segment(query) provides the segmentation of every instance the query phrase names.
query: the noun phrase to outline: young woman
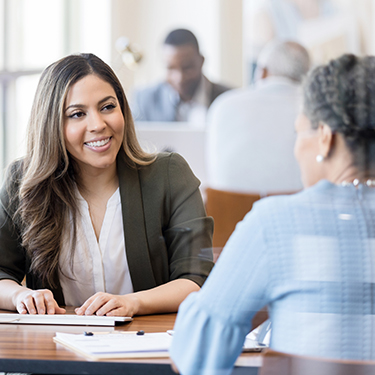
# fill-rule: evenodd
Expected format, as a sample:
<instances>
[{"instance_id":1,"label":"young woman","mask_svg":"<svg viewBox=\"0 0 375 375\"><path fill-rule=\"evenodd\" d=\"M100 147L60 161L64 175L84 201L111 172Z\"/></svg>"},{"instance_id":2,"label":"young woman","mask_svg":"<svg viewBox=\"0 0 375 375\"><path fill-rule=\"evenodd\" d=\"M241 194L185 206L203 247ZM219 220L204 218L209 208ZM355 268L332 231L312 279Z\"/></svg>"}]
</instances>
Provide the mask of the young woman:
<instances>
[{"instance_id":1,"label":"young woman","mask_svg":"<svg viewBox=\"0 0 375 375\"><path fill-rule=\"evenodd\" d=\"M121 85L111 68L93 54L70 55L49 66L43 73L38 86L29 123L26 157L11 164L0 198L0 308L34 314L64 313L63 305L78 306L76 314L117 315L128 316L175 311L188 294L199 289L213 266L210 256L211 239L213 227L212 219L206 216L199 189L199 183L182 157L176 154L151 155L144 152L137 142L132 116ZM26 274L27 288L19 285Z\"/></svg>"},{"instance_id":2,"label":"young woman","mask_svg":"<svg viewBox=\"0 0 375 375\"><path fill-rule=\"evenodd\" d=\"M357 57L353 55L345 55L327 64L316 68L308 75L305 83L303 112L296 121L297 139L295 145L295 155L300 166L305 190L295 195L265 198L258 203L238 226L228 242L213 271L201 291L190 295L179 309L170 355L182 374L230 374L236 359L241 352L244 340L251 327L252 316L262 307L268 306L272 328L270 346L275 350L288 353L342 359L375 360L374 284L375 266L374 249L375 225L375 57Z\"/></svg>"}]
</instances>

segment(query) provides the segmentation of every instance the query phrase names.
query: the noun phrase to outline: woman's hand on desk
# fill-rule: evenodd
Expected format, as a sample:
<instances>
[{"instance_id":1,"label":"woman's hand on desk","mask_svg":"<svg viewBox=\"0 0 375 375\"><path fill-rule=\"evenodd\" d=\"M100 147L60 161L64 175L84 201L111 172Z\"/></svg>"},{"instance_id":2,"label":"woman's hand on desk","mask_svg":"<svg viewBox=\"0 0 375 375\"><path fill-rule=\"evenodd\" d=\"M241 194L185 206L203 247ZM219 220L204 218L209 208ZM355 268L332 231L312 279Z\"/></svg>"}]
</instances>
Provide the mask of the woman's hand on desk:
<instances>
[{"instance_id":1,"label":"woman's hand on desk","mask_svg":"<svg viewBox=\"0 0 375 375\"><path fill-rule=\"evenodd\" d=\"M46 289L33 290L23 287L15 293L14 298L14 303L17 311L21 314L27 314L25 313L34 314L64 314L67 310L60 308L55 300L51 291Z\"/></svg>"},{"instance_id":2,"label":"woman's hand on desk","mask_svg":"<svg viewBox=\"0 0 375 375\"><path fill-rule=\"evenodd\" d=\"M32 290L19 284L11 279L4 279L0 281L0 288L1 292L0 297L0 308L12 311L15 310L20 314L24 314L28 313L33 314L61 314L65 313L65 309L59 307L53 296L52 291L44 289L38 290Z\"/></svg>"},{"instance_id":3,"label":"woman's hand on desk","mask_svg":"<svg viewBox=\"0 0 375 375\"><path fill-rule=\"evenodd\" d=\"M98 292L88 299L85 302L81 307L76 309L75 311L77 315L91 315L95 314L99 316L127 316L131 317L137 314L139 309L139 300L136 294L119 295L115 295L107 293L102 292Z\"/></svg>"},{"instance_id":4,"label":"woman's hand on desk","mask_svg":"<svg viewBox=\"0 0 375 375\"><path fill-rule=\"evenodd\" d=\"M200 288L194 281L186 279L177 279L151 289L123 295L114 295L107 293L99 292L87 299L83 305L75 310L76 314L81 315L91 315L126 316L143 315L172 312L176 312L180 304L191 292L198 291Z\"/></svg>"}]
</instances>

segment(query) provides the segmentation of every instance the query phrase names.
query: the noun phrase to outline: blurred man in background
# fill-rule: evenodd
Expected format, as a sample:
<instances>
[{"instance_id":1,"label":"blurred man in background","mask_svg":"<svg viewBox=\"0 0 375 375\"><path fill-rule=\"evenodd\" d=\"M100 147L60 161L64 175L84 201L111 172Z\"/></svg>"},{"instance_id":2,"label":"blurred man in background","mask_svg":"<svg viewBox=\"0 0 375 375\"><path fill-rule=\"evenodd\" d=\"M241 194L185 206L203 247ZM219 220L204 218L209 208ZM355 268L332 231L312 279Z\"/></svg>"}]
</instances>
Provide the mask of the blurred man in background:
<instances>
[{"instance_id":1,"label":"blurred man in background","mask_svg":"<svg viewBox=\"0 0 375 375\"><path fill-rule=\"evenodd\" d=\"M228 87L210 82L202 73L202 69L204 62L204 57L201 55L198 42L195 36L191 31L184 29L176 29L169 33L164 41L163 50L163 57L166 69L166 80L157 84L134 93L134 101L132 107L132 111L136 121L185 121L203 124L205 123L207 110L211 104L219 95L228 90Z\"/></svg>"},{"instance_id":2,"label":"blurred man in background","mask_svg":"<svg viewBox=\"0 0 375 375\"><path fill-rule=\"evenodd\" d=\"M322 27L322 21L329 18L335 25L342 16L331 0L245 0L244 29L244 43L245 47L244 52L248 65L249 71L249 84L253 84L255 79L254 74L260 51L264 48L267 43L273 40L291 40L303 43L305 47L316 44L316 34L320 34ZM326 31L327 40L333 39L329 31ZM310 34L311 42L307 35ZM304 31L307 27L308 32Z\"/></svg>"},{"instance_id":3,"label":"blurred man in background","mask_svg":"<svg viewBox=\"0 0 375 375\"><path fill-rule=\"evenodd\" d=\"M293 150L295 138L294 129L294 123L299 111L300 99L300 82L309 69L310 65L309 54L303 46L295 42L287 42L276 41L267 45L260 54L257 64L257 82L255 87L228 92L217 99L210 109L208 116L208 143L207 162L208 186L214 189L255 193L263 195L270 193L295 192L302 187L299 170L293 155Z\"/></svg>"}]
</instances>

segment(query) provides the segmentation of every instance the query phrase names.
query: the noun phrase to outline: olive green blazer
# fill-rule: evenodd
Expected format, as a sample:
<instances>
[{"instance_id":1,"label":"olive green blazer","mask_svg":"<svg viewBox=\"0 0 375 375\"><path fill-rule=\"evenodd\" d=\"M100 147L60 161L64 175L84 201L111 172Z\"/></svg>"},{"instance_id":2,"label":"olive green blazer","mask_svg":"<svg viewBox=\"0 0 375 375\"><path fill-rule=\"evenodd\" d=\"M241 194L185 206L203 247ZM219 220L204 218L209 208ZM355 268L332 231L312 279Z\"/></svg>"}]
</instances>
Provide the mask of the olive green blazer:
<instances>
[{"instance_id":1,"label":"olive green blazer","mask_svg":"<svg viewBox=\"0 0 375 375\"><path fill-rule=\"evenodd\" d=\"M147 166L137 166L126 159L125 153L121 150L117 158L117 162L124 229L126 254L134 291L149 289L175 279L186 278L192 280L201 287L213 266L212 257L212 244L213 220L206 215L199 188L200 182L193 174L185 160L180 155L173 153L160 153L155 162ZM27 286L33 289L48 288L52 291L57 302L61 305L65 304L62 289L59 282L56 288L43 284L38 276L30 271L30 259L21 245L20 232L12 219L17 207L17 199L10 199L18 194L19 183L16 175L20 176L21 162L17 161L11 166L5 183L0 192L0 279L10 279L20 283L26 274Z\"/></svg>"}]
</instances>

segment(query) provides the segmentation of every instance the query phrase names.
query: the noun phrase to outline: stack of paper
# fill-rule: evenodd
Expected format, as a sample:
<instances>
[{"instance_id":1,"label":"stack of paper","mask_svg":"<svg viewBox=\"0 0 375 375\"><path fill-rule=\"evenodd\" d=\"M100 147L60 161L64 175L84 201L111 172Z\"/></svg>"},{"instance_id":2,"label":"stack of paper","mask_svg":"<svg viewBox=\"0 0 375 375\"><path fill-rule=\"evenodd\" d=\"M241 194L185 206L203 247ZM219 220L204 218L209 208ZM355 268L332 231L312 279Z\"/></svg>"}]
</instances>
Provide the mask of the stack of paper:
<instances>
[{"instance_id":1,"label":"stack of paper","mask_svg":"<svg viewBox=\"0 0 375 375\"><path fill-rule=\"evenodd\" d=\"M144 358L169 357L168 350L171 344L173 332L148 333L141 335L124 331L113 333L95 333L91 336L80 334L57 333L53 340L57 343L61 344L74 351L90 359L95 360L129 358ZM243 351L250 352L258 352L265 348L266 346L248 338L246 338L244 345Z\"/></svg>"},{"instance_id":2,"label":"stack of paper","mask_svg":"<svg viewBox=\"0 0 375 375\"><path fill-rule=\"evenodd\" d=\"M168 351L172 338L167 332L155 333L147 333L143 335L138 335L135 333L129 333L125 332L104 334L102 333L95 333L91 336L86 336L83 334L70 334L57 332L53 340L86 357L93 360L124 358L136 358L169 357Z\"/></svg>"}]
</instances>

